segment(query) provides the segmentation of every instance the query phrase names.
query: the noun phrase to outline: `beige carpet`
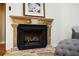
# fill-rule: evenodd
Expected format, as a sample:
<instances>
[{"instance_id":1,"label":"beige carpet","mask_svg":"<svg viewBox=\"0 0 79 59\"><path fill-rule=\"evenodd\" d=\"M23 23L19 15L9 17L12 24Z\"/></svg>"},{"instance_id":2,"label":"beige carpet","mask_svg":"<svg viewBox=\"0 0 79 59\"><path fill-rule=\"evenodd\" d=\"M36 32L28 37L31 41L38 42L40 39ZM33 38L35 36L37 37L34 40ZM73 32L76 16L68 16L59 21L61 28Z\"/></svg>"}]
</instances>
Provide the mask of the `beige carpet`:
<instances>
[{"instance_id":1,"label":"beige carpet","mask_svg":"<svg viewBox=\"0 0 79 59\"><path fill-rule=\"evenodd\" d=\"M8 50L4 56L54 56L54 49L50 48L40 48L36 49L32 49L24 50L20 50L16 49Z\"/></svg>"}]
</instances>

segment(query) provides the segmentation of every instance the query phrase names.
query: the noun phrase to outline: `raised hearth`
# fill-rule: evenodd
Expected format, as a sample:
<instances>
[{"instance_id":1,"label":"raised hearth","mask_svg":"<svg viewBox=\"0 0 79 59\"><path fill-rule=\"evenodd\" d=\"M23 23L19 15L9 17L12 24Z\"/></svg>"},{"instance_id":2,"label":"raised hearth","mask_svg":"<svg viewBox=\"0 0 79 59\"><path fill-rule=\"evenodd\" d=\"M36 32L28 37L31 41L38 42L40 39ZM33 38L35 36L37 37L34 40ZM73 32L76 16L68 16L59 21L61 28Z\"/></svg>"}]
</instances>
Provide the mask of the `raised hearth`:
<instances>
[{"instance_id":1,"label":"raised hearth","mask_svg":"<svg viewBox=\"0 0 79 59\"><path fill-rule=\"evenodd\" d=\"M31 49L23 50L18 50L17 48L10 50L7 51L4 56L54 56L55 54L55 49L53 49L49 47L47 48L42 48L38 49L40 48L35 49Z\"/></svg>"},{"instance_id":2,"label":"raised hearth","mask_svg":"<svg viewBox=\"0 0 79 59\"><path fill-rule=\"evenodd\" d=\"M32 25L46 26L48 31L47 32L47 41L46 39L47 43L45 43L44 48L46 45L51 47L51 27L53 26L51 26L53 19L47 18L42 18L36 17L22 16L11 16L11 17L13 21L12 25L13 29L13 48L18 46L16 45L18 44L17 41L17 36L18 32L17 34L17 28L19 25L19 24ZM29 36L27 37L28 34L32 34L31 35L34 33L29 32L27 33L25 38L28 38L29 39L31 38ZM35 34L33 35L37 35L38 37L34 37L37 38L39 37L39 35ZM26 42L28 42L28 40L26 39ZM39 40L37 39L36 40L39 42ZM26 43L26 45L27 44L29 43ZM29 44L31 44L30 42ZM27 32L27 31L26 30L26 32ZM36 33L36 32L35 31L35 33ZM37 33L38 33L38 32L37 31ZM44 38L44 40L45 40L45 39Z\"/></svg>"}]
</instances>

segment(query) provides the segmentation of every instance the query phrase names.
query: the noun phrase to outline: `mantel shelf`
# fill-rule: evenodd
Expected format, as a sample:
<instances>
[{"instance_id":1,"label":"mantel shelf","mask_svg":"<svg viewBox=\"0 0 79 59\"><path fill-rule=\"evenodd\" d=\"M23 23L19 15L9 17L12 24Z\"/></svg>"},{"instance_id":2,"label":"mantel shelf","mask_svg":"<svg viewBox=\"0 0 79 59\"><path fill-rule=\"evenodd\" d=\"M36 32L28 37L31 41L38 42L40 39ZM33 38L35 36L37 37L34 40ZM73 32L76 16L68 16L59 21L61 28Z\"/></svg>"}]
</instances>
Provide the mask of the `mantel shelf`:
<instances>
[{"instance_id":1,"label":"mantel shelf","mask_svg":"<svg viewBox=\"0 0 79 59\"><path fill-rule=\"evenodd\" d=\"M46 18L36 17L24 16L9 16L13 19L20 19L18 20L25 19L30 20L31 19L35 19L43 21L41 20L46 21L52 22L54 20L51 18Z\"/></svg>"}]
</instances>

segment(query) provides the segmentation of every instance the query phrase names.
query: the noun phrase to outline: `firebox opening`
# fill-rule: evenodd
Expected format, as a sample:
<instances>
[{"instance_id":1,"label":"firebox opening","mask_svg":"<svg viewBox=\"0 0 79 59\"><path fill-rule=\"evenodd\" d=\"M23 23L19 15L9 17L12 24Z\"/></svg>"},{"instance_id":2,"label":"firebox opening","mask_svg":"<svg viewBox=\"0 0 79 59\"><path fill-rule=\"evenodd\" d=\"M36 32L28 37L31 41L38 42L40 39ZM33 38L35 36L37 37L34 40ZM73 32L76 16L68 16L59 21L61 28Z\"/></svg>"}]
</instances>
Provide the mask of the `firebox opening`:
<instances>
[{"instance_id":1,"label":"firebox opening","mask_svg":"<svg viewBox=\"0 0 79 59\"><path fill-rule=\"evenodd\" d=\"M41 48L46 47L47 43L47 26L43 25L28 25L20 24L19 26L18 24L17 31L17 46L20 50L24 49L37 48Z\"/></svg>"},{"instance_id":2,"label":"firebox opening","mask_svg":"<svg viewBox=\"0 0 79 59\"><path fill-rule=\"evenodd\" d=\"M41 31L28 31L30 32L25 32L25 45L31 44L34 43L40 43L41 45L41 33L42 35Z\"/></svg>"}]
</instances>

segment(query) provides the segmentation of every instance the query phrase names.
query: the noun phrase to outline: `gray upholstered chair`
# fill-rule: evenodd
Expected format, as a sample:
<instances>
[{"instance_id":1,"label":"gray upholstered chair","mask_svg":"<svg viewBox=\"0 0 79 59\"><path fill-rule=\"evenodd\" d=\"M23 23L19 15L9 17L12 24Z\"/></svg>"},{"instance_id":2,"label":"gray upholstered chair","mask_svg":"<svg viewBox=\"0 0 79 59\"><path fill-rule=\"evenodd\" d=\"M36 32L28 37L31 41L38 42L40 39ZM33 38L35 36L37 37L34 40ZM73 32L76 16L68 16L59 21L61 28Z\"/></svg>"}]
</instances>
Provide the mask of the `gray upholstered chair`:
<instances>
[{"instance_id":1,"label":"gray upholstered chair","mask_svg":"<svg viewBox=\"0 0 79 59\"><path fill-rule=\"evenodd\" d=\"M79 26L74 26L72 29L72 39L79 39Z\"/></svg>"},{"instance_id":2,"label":"gray upholstered chair","mask_svg":"<svg viewBox=\"0 0 79 59\"><path fill-rule=\"evenodd\" d=\"M68 40L70 39L63 40L60 42L59 43L56 47L55 49L55 53L56 55L65 56L79 56L79 26L76 26L72 28L72 39Z\"/></svg>"},{"instance_id":3,"label":"gray upholstered chair","mask_svg":"<svg viewBox=\"0 0 79 59\"><path fill-rule=\"evenodd\" d=\"M56 47L55 50L55 55L62 56L79 56L79 40L75 39L69 39L71 40L67 39L65 40L64 40L60 42L59 43Z\"/></svg>"}]
</instances>

